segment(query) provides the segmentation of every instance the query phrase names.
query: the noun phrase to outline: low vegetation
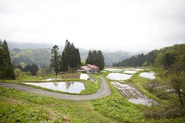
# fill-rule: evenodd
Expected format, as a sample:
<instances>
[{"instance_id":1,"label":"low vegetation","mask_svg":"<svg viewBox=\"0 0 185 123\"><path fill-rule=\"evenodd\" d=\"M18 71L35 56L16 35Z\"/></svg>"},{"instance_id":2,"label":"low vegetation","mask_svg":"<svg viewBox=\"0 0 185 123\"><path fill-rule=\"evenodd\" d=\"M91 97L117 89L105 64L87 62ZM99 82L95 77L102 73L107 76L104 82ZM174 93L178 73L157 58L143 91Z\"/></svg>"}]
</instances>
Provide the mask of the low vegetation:
<instances>
[{"instance_id":1,"label":"low vegetation","mask_svg":"<svg viewBox=\"0 0 185 123\"><path fill-rule=\"evenodd\" d=\"M29 93L21 92L14 89L9 89L0 87L0 121L3 122L55 122L59 122L63 123L64 122L87 122L92 123L94 122L99 123L114 122L114 120L110 119L95 111L93 107L89 101L67 101L38 95Z\"/></svg>"},{"instance_id":2,"label":"low vegetation","mask_svg":"<svg viewBox=\"0 0 185 123\"><path fill-rule=\"evenodd\" d=\"M96 93L100 87L100 78L96 76L95 79L96 77L96 82L93 82L89 80L85 82L85 90L84 90L79 94L89 94Z\"/></svg>"},{"instance_id":3,"label":"low vegetation","mask_svg":"<svg viewBox=\"0 0 185 123\"><path fill-rule=\"evenodd\" d=\"M160 116L159 116L156 114L154 109L159 109L158 106L148 107L141 105L135 105L128 102L126 98L122 97L118 91L109 83L110 86L113 93L112 92L111 96L100 99L95 100L92 102L95 109L96 110L106 116L115 119L119 120L120 122L137 123L148 123L152 122L159 123L168 122L179 123L183 123L184 120L181 114L180 118L174 117L166 117L159 112L158 112ZM152 115L152 113L157 115L156 116ZM110 81L109 79L108 81Z\"/></svg>"}]
</instances>

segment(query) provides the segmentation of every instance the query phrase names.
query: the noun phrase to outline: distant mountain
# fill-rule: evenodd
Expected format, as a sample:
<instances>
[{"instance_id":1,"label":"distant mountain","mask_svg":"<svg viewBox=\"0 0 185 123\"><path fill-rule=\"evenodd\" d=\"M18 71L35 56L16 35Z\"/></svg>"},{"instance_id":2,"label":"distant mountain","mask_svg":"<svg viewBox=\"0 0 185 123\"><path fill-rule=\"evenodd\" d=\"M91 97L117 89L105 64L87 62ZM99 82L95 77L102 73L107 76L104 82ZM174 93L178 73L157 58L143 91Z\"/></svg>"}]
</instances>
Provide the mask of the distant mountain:
<instances>
[{"instance_id":1,"label":"distant mountain","mask_svg":"<svg viewBox=\"0 0 185 123\"><path fill-rule=\"evenodd\" d=\"M12 59L12 62L15 64L20 64L18 63L23 62L26 64L36 64L40 67L44 66L49 65L51 56L51 54L50 54L52 46L55 46L52 44L45 44L27 43L13 43L9 42L8 45L10 50L10 54ZM123 60L128 58L133 55L135 54L133 53L129 53L121 51L116 51L118 52L103 52L104 57L105 61L105 65L107 66L111 66L113 63L117 63L123 61ZM85 61L87 57L88 53L89 50L83 49L84 48L79 48L81 59L83 61ZM64 47L63 46L59 46L60 50L61 53Z\"/></svg>"},{"instance_id":2,"label":"distant mountain","mask_svg":"<svg viewBox=\"0 0 185 123\"><path fill-rule=\"evenodd\" d=\"M104 58L105 58L105 62L107 66L112 66L113 63L117 63L126 59L133 55L135 53L131 53L120 51L116 51L118 52L111 52L113 53L109 52L103 52Z\"/></svg>"},{"instance_id":3,"label":"distant mountain","mask_svg":"<svg viewBox=\"0 0 185 123\"><path fill-rule=\"evenodd\" d=\"M39 43L38 44L36 43L20 43L8 42L8 46L10 50L12 50L16 48L21 49L38 49L49 48L53 48L51 47L55 45L53 44L45 44L41 43L43 44Z\"/></svg>"},{"instance_id":4,"label":"distant mountain","mask_svg":"<svg viewBox=\"0 0 185 123\"><path fill-rule=\"evenodd\" d=\"M18 48L11 50L10 53L11 59L13 64L21 64L19 63L23 62L28 65L29 64L36 64L40 67L49 65L51 56L51 49L48 48L44 49L19 49L19 50L18 52Z\"/></svg>"}]
</instances>

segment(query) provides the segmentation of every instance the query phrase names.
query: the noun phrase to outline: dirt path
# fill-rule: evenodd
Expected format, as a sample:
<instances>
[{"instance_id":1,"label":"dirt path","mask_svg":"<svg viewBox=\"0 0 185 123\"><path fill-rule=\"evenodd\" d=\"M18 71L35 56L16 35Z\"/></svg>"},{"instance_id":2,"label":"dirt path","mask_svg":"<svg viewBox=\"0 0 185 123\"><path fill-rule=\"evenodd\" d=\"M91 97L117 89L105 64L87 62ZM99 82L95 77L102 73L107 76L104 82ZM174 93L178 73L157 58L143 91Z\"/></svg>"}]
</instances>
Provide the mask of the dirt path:
<instances>
[{"instance_id":1,"label":"dirt path","mask_svg":"<svg viewBox=\"0 0 185 123\"><path fill-rule=\"evenodd\" d=\"M103 77L100 77L101 81L100 88L96 93L88 95L73 95L58 93L54 92L50 92L45 90L35 88L24 85L13 84L7 83L0 83L0 86L4 87L17 89L21 91L33 93L41 95L48 96L61 99L70 100L78 100L76 101L85 100L91 100L105 97L110 95L111 94L111 90L106 81Z\"/></svg>"}]
</instances>

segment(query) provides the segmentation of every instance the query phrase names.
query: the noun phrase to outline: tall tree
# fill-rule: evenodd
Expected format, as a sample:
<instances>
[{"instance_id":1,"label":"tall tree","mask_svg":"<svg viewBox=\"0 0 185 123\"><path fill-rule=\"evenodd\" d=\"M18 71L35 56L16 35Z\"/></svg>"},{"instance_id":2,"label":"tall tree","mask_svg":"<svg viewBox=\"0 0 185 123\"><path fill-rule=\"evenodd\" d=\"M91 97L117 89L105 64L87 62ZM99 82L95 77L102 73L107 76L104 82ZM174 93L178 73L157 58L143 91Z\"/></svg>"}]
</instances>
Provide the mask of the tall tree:
<instances>
[{"instance_id":1,"label":"tall tree","mask_svg":"<svg viewBox=\"0 0 185 123\"><path fill-rule=\"evenodd\" d=\"M99 49L98 54L98 58L99 66L100 70L103 70L105 65L104 58L102 53Z\"/></svg>"},{"instance_id":2,"label":"tall tree","mask_svg":"<svg viewBox=\"0 0 185 123\"><path fill-rule=\"evenodd\" d=\"M179 101L182 107L185 107L185 45L177 45L176 47L175 45L175 50L173 51L174 53L168 56L169 58L169 62L168 60L169 65L168 67L169 77L173 87L175 91L179 98Z\"/></svg>"},{"instance_id":3,"label":"tall tree","mask_svg":"<svg viewBox=\"0 0 185 123\"><path fill-rule=\"evenodd\" d=\"M67 39L65 45L63 52L62 51L61 64L61 71L67 71L71 72L70 71L72 72L76 70L81 64L79 49L75 48L74 44L73 43L71 44Z\"/></svg>"},{"instance_id":4,"label":"tall tree","mask_svg":"<svg viewBox=\"0 0 185 123\"><path fill-rule=\"evenodd\" d=\"M92 54L91 49L88 53L88 56L86 60L86 64L92 64Z\"/></svg>"},{"instance_id":5,"label":"tall tree","mask_svg":"<svg viewBox=\"0 0 185 123\"><path fill-rule=\"evenodd\" d=\"M56 74L56 77L58 73L60 68L60 60L59 49L57 45L56 45L54 46L53 47L51 51L51 56L50 65L54 70Z\"/></svg>"},{"instance_id":6,"label":"tall tree","mask_svg":"<svg viewBox=\"0 0 185 123\"><path fill-rule=\"evenodd\" d=\"M8 45L5 39L4 42L1 42L0 40L0 74L1 72L0 77L2 79L15 79L14 69L12 64L11 63L11 59L9 53Z\"/></svg>"},{"instance_id":7,"label":"tall tree","mask_svg":"<svg viewBox=\"0 0 185 123\"><path fill-rule=\"evenodd\" d=\"M1 40L0 41L0 79L4 78L3 77L3 73L4 75L3 70L4 59L3 56L3 46L2 48L3 44Z\"/></svg>"}]
</instances>

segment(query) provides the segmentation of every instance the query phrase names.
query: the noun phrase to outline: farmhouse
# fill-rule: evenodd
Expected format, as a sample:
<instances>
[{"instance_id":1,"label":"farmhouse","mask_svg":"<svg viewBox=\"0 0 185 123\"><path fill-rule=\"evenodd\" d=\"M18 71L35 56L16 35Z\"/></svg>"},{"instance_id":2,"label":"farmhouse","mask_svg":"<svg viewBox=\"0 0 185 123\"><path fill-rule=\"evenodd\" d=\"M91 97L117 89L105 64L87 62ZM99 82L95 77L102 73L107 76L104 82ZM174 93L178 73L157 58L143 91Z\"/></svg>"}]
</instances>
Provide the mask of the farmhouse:
<instances>
[{"instance_id":1,"label":"farmhouse","mask_svg":"<svg viewBox=\"0 0 185 123\"><path fill-rule=\"evenodd\" d=\"M84 72L94 74L99 72L99 67L98 67L95 65L87 64L89 65L83 66L82 66L76 71L80 72Z\"/></svg>"}]
</instances>

